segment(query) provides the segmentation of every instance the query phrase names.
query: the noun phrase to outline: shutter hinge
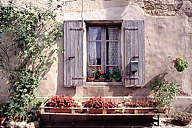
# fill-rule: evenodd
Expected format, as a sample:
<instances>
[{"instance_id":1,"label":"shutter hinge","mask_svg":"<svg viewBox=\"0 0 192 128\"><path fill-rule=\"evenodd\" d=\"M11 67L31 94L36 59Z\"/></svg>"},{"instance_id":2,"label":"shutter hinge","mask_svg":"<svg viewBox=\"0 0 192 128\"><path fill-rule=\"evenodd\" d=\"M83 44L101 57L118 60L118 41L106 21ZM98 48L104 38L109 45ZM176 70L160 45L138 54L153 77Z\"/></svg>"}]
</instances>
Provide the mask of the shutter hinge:
<instances>
[{"instance_id":1,"label":"shutter hinge","mask_svg":"<svg viewBox=\"0 0 192 128\"><path fill-rule=\"evenodd\" d=\"M85 79L82 77L72 77L72 80Z\"/></svg>"},{"instance_id":2,"label":"shutter hinge","mask_svg":"<svg viewBox=\"0 0 192 128\"><path fill-rule=\"evenodd\" d=\"M138 30L138 27L124 27L124 30Z\"/></svg>"},{"instance_id":3,"label":"shutter hinge","mask_svg":"<svg viewBox=\"0 0 192 128\"><path fill-rule=\"evenodd\" d=\"M70 28L70 30L84 30L83 27L79 27L81 28Z\"/></svg>"}]
</instances>

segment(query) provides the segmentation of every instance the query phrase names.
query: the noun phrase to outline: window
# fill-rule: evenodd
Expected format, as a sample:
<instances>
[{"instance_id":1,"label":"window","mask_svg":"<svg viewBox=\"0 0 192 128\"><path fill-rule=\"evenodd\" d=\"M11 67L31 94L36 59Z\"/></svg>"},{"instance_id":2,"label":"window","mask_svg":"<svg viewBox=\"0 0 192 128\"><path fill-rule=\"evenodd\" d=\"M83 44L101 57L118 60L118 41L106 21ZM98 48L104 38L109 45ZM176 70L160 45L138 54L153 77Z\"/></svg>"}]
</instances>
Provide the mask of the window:
<instances>
[{"instance_id":1,"label":"window","mask_svg":"<svg viewBox=\"0 0 192 128\"><path fill-rule=\"evenodd\" d=\"M120 61L121 63L120 56L120 27L118 26L89 26L88 28L87 49L88 50L87 55L88 64L87 71L87 75L90 76L92 75L92 69L95 67L100 67L103 72L108 72L112 73L114 69L120 69ZM106 81L108 81L110 80L109 76L108 76ZM97 80L97 75L96 78Z\"/></svg>"},{"instance_id":2,"label":"window","mask_svg":"<svg viewBox=\"0 0 192 128\"><path fill-rule=\"evenodd\" d=\"M63 42L64 47L63 62L63 78L64 87L74 87L86 85L85 80L87 76L91 76L91 72L94 66L101 67L102 71L105 72L108 70L112 73L114 69L119 69L121 73L121 81L123 82L107 83L109 79L104 83L99 83L99 85L123 85L126 87L145 86L145 56L144 25L144 21L140 20L135 20L113 21L85 21L87 25L86 32L85 34L83 23L85 22L81 20L72 20L70 21L64 21L64 27ZM87 34L87 41L84 40L84 35ZM90 82L89 85L94 85L98 83L96 83ZM88 49L83 49L85 45ZM120 37L122 38L120 43ZM87 59L84 58L87 57Z\"/></svg>"}]
</instances>

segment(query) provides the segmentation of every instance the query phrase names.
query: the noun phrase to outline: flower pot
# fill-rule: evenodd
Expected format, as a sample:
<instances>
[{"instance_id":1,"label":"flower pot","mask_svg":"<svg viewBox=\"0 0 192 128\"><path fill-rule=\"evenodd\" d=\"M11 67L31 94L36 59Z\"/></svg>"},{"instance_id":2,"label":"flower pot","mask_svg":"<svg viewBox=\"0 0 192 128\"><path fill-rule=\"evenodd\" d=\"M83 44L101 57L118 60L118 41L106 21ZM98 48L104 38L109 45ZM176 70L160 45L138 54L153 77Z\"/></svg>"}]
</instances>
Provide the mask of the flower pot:
<instances>
[{"instance_id":1,"label":"flower pot","mask_svg":"<svg viewBox=\"0 0 192 128\"><path fill-rule=\"evenodd\" d=\"M69 108L50 108L50 112L53 113L71 113L71 109Z\"/></svg>"},{"instance_id":2,"label":"flower pot","mask_svg":"<svg viewBox=\"0 0 192 128\"><path fill-rule=\"evenodd\" d=\"M92 114L102 114L102 109L90 109L89 113Z\"/></svg>"},{"instance_id":3,"label":"flower pot","mask_svg":"<svg viewBox=\"0 0 192 128\"><path fill-rule=\"evenodd\" d=\"M99 82L104 82L105 80L105 78L99 78Z\"/></svg>"},{"instance_id":4,"label":"flower pot","mask_svg":"<svg viewBox=\"0 0 192 128\"><path fill-rule=\"evenodd\" d=\"M94 82L95 78L93 77L88 77L88 82Z\"/></svg>"},{"instance_id":5,"label":"flower pot","mask_svg":"<svg viewBox=\"0 0 192 128\"><path fill-rule=\"evenodd\" d=\"M185 125L187 125L192 121L190 120L178 120L179 122Z\"/></svg>"}]
</instances>

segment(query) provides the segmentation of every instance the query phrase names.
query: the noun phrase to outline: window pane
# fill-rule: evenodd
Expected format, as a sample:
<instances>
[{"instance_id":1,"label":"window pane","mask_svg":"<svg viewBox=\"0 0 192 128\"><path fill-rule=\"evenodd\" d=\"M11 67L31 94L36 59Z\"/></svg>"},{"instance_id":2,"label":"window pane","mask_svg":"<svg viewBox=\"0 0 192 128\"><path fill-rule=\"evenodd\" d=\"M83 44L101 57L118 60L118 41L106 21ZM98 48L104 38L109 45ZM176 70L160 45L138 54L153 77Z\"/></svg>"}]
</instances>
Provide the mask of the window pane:
<instances>
[{"instance_id":1,"label":"window pane","mask_svg":"<svg viewBox=\"0 0 192 128\"><path fill-rule=\"evenodd\" d=\"M88 35L89 34L88 36L90 37L88 39L92 41L93 40L101 40L101 27L89 27L88 33L89 31Z\"/></svg>"},{"instance_id":2,"label":"window pane","mask_svg":"<svg viewBox=\"0 0 192 128\"><path fill-rule=\"evenodd\" d=\"M119 48L119 43L117 42L107 42L106 47L107 62L107 65L119 65L120 56L119 58L120 51Z\"/></svg>"},{"instance_id":3,"label":"window pane","mask_svg":"<svg viewBox=\"0 0 192 128\"><path fill-rule=\"evenodd\" d=\"M119 40L119 31L118 27L107 27L106 30L106 40Z\"/></svg>"},{"instance_id":4,"label":"window pane","mask_svg":"<svg viewBox=\"0 0 192 128\"><path fill-rule=\"evenodd\" d=\"M89 42L89 65L101 65L101 42Z\"/></svg>"}]
</instances>

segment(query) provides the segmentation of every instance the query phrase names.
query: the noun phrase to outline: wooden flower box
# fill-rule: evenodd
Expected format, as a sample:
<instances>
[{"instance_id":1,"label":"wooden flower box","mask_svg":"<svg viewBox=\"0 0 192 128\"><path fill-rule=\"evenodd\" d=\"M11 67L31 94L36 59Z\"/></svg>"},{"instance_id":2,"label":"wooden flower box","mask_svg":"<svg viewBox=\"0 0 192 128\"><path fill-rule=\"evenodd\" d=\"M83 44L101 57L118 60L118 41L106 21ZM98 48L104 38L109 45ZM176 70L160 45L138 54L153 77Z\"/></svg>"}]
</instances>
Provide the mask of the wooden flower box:
<instances>
[{"instance_id":1,"label":"wooden flower box","mask_svg":"<svg viewBox=\"0 0 192 128\"><path fill-rule=\"evenodd\" d=\"M102 114L103 113L103 109L90 109L89 112L91 114Z\"/></svg>"},{"instance_id":2,"label":"wooden flower box","mask_svg":"<svg viewBox=\"0 0 192 128\"><path fill-rule=\"evenodd\" d=\"M50 108L50 112L53 113L71 113L73 111L69 108Z\"/></svg>"}]
</instances>

